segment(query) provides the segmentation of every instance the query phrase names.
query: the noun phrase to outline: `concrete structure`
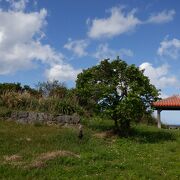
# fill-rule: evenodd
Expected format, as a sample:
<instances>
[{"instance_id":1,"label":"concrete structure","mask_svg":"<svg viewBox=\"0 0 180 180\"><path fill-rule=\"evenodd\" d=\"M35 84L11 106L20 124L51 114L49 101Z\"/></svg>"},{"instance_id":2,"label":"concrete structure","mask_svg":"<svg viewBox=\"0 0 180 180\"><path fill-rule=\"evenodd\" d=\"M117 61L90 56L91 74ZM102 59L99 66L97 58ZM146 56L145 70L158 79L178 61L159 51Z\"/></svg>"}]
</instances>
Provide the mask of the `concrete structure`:
<instances>
[{"instance_id":1,"label":"concrete structure","mask_svg":"<svg viewBox=\"0 0 180 180\"><path fill-rule=\"evenodd\" d=\"M161 111L164 110L180 110L180 95L175 95L173 96L172 96L168 98L160 100L151 104L153 105L151 106L155 107L155 108L157 111L157 119L158 125L157 123L158 128L161 128Z\"/></svg>"}]
</instances>

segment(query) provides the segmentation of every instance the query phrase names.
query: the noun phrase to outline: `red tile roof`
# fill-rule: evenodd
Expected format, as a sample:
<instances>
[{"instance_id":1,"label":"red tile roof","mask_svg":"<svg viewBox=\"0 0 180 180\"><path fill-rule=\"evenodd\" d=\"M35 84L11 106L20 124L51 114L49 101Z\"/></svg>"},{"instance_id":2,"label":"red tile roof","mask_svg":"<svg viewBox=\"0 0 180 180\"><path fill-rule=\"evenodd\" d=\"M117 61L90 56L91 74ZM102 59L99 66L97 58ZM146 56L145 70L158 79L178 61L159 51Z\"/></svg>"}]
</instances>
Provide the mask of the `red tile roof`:
<instances>
[{"instance_id":1,"label":"red tile roof","mask_svg":"<svg viewBox=\"0 0 180 180\"><path fill-rule=\"evenodd\" d=\"M176 95L169 97L170 98L163 99L153 103L152 105L155 107L180 107L180 95Z\"/></svg>"}]
</instances>

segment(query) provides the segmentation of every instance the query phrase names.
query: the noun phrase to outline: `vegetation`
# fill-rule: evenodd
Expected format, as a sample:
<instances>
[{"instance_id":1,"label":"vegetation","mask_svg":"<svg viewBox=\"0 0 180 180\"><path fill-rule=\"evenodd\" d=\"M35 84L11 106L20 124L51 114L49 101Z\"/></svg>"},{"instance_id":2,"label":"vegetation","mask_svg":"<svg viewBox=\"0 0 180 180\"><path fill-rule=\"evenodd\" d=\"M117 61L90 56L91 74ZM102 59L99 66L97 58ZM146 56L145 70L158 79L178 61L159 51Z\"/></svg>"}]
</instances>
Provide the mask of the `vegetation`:
<instances>
[{"instance_id":1,"label":"vegetation","mask_svg":"<svg viewBox=\"0 0 180 180\"><path fill-rule=\"evenodd\" d=\"M26 85L23 86L19 83L4 83L0 84L0 107L5 108L12 111L16 110L31 111L47 112L55 114L66 114L71 115L75 113L81 116L94 116L98 115L105 116L114 121L115 127L115 132L123 136L128 136L130 132L130 124L133 122L153 122L151 115L152 111L150 104L154 101L158 99L158 90L152 85L147 77L134 65L129 65L125 62L117 58L118 59L113 61L105 60L98 65L88 69L79 74L76 83L76 89L68 89L64 84L57 81L51 82L39 82L35 89L32 88Z\"/></svg>"},{"instance_id":2,"label":"vegetation","mask_svg":"<svg viewBox=\"0 0 180 180\"><path fill-rule=\"evenodd\" d=\"M11 122L0 121L0 179L78 179L162 179L180 179L180 173L179 169L180 165L180 132L175 130L160 130L154 127L141 125L135 126L134 125L132 134L127 138L120 138L113 135L109 130L114 125L108 120L97 118L90 120L82 120L85 126L84 131L84 136L82 140L78 140L78 132L76 128L62 128L55 126L48 127L46 126L38 126L22 125Z\"/></svg>"},{"instance_id":3,"label":"vegetation","mask_svg":"<svg viewBox=\"0 0 180 180\"><path fill-rule=\"evenodd\" d=\"M78 77L75 89L68 89L64 84L57 81L39 83L35 89L25 85L23 86L19 83L4 83L0 84L0 179L94 179L180 179L179 165L180 167L180 132L175 130L160 130L152 126L137 125L137 122L142 122L151 123L154 121L151 115L152 110L150 106L151 102L158 99L158 92L156 88L150 84L149 79L143 75L143 72L133 65L128 65L123 61L118 59L111 62L107 60L103 61L98 65L83 71ZM13 122L5 121L6 117L10 117L12 111L32 111L47 112L55 114L80 114L83 127L83 139L78 138L79 131L77 126L61 127L57 125L46 126L39 123L32 125L24 125ZM115 121L116 132L124 136L119 137L113 130Z\"/></svg>"},{"instance_id":4,"label":"vegetation","mask_svg":"<svg viewBox=\"0 0 180 180\"><path fill-rule=\"evenodd\" d=\"M151 109L151 103L158 99L158 91L150 82L148 78L144 76L143 71L140 71L139 68L134 65L129 65L125 62L117 58L118 59L111 62L108 60L100 61L102 62L98 65L88 69L79 74L77 80L76 85L77 91L81 106L85 107L88 111L105 114L110 118L114 120L116 129L118 133L125 136L129 135L130 125L131 121L139 122L143 117L148 115L152 112Z\"/></svg>"},{"instance_id":5,"label":"vegetation","mask_svg":"<svg viewBox=\"0 0 180 180\"><path fill-rule=\"evenodd\" d=\"M47 82L39 83L38 86L37 90L33 89L26 85L23 88L19 83L17 84L0 84L0 107L4 109L8 109L12 111L15 110L33 111L46 112L57 114L66 114L70 115L76 113L80 115L84 115L84 111L83 108L79 105L78 100L75 94L73 89L68 89L63 85L57 81L53 81L55 82Z\"/></svg>"}]
</instances>

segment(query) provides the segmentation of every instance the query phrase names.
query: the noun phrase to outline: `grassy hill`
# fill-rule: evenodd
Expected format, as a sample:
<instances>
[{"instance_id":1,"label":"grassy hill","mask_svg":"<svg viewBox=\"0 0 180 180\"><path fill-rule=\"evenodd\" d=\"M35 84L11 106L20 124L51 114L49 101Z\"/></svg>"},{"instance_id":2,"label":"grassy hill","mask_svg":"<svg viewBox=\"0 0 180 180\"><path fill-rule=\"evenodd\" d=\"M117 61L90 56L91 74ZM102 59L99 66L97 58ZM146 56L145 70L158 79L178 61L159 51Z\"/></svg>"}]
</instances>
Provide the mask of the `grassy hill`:
<instances>
[{"instance_id":1,"label":"grassy hill","mask_svg":"<svg viewBox=\"0 0 180 180\"><path fill-rule=\"evenodd\" d=\"M155 127L142 125L134 126L132 135L128 138L123 138L115 136L109 130L112 124L108 122L106 123L100 119L93 119L89 121L84 121L84 138L81 140L78 139L78 131L76 127L41 126L39 125L22 125L11 122L0 121L0 179L74 179L180 179L180 173L179 168L180 166L180 131L176 130L160 130Z\"/></svg>"}]
</instances>

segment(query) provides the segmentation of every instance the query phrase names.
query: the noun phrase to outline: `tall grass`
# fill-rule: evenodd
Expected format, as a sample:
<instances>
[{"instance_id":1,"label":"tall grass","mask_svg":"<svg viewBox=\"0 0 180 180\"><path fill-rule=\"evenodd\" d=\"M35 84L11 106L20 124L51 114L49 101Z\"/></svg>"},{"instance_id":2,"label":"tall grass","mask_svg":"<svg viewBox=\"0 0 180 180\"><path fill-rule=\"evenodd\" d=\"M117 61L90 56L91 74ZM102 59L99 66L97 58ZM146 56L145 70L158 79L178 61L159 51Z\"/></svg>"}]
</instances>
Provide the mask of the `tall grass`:
<instances>
[{"instance_id":1,"label":"tall grass","mask_svg":"<svg viewBox=\"0 0 180 180\"><path fill-rule=\"evenodd\" d=\"M83 108L79 106L79 105L78 101L76 97L65 97L61 98L53 97L41 97L37 98L37 97L31 95L30 93L26 92L21 93L17 92L9 91L10 92L6 92L0 95L0 105L1 107L5 107L14 110L21 110L32 111L47 112L57 114L64 114L71 115L75 113L82 115L84 112Z\"/></svg>"}]
</instances>

